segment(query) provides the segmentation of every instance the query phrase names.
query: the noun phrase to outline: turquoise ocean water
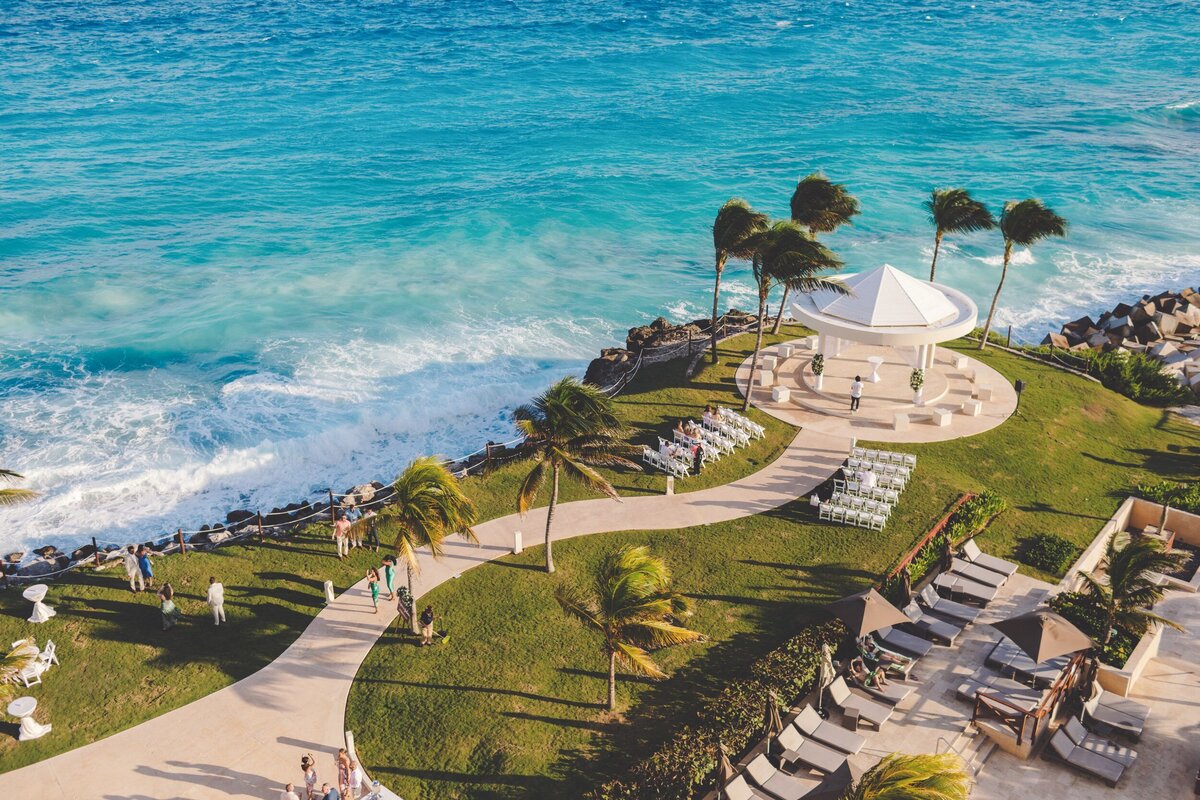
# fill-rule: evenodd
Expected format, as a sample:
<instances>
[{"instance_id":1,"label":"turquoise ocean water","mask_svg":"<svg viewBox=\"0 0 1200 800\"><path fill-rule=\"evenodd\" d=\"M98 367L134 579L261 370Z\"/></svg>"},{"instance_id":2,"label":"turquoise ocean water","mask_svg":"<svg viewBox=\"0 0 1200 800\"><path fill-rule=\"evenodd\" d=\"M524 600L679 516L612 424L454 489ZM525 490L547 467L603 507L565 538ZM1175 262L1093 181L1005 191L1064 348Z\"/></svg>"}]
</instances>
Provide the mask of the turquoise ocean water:
<instances>
[{"instance_id":1,"label":"turquoise ocean water","mask_svg":"<svg viewBox=\"0 0 1200 800\"><path fill-rule=\"evenodd\" d=\"M1200 13L1194 2L620 2L117 2L7 0L0 10L0 462L25 473L44 498L0 513L0 547L139 538L216 520L230 507L269 508L325 488L392 474L417 453L457 454L510 432L506 410L654 314L681 320L704 315L711 289L710 217L731 194L783 216L796 177L821 168L861 196L863 216L828 241L856 269L888 262L919 275L926 271L932 239L919 204L933 185L966 185L993 205L1034 194L1072 222L1069 239L1018 253L999 321L1038 339L1051 323L1148 290L1200 281ZM951 240L938 274L984 303L999 274L996 236ZM727 303L752 305L744 268L731 275Z\"/></svg>"}]
</instances>

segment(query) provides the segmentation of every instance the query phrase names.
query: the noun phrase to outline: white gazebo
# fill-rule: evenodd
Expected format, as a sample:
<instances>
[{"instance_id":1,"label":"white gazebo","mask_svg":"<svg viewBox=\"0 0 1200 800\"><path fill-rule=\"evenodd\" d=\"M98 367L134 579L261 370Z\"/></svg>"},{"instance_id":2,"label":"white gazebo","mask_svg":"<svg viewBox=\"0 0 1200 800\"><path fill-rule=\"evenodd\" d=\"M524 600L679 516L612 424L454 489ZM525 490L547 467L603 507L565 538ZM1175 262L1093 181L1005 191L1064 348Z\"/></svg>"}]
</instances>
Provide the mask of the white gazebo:
<instances>
[{"instance_id":1,"label":"white gazebo","mask_svg":"<svg viewBox=\"0 0 1200 800\"><path fill-rule=\"evenodd\" d=\"M965 294L946 285L919 280L887 264L872 271L850 275L839 280L851 291L847 296L828 291L794 294L791 309L793 317L818 332L817 351L827 358L835 358L848 342L889 347L905 351L912 348L911 365L924 370L932 367L937 344L964 336L976 327L978 310L974 302Z\"/></svg>"}]
</instances>

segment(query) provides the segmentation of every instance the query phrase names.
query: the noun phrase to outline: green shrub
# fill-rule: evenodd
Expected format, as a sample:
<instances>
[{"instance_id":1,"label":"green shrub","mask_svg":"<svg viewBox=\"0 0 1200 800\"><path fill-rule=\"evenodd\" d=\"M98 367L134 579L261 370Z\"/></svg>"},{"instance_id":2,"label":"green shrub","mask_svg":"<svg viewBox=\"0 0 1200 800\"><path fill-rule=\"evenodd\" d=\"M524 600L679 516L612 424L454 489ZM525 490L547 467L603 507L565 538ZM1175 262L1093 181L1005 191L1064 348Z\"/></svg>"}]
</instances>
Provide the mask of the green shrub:
<instances>
[{"instance_id":1,"label":"green shrub","mask_svg":"<svg viewBox=\"0 0 1200 800\"><path fill-rule=\"evenodd\" d=\"M1044 346L1020 348L1025 353L1046 361L1060 363L1095 377L1105 386L1143 404L1159 407L1197 402L1195 396L1178 382L1174 375L1166 371L1162 363L1147 355L1113 350L1105 352L1090 350L1070 352Z\"/></svg>"},{"instance_id":2,"label":"green shrub","mask_svg":"<svg viewBox=\"0 0 1200 800\"><path fill-rule=\"evenodd\" d=\"M1096 641L1103 640L1105 622L1105 618L1102 612L1095 607L1088 596L1075 592L1065 592L1057 595L1049 601L1050 607ZM1117 668L1123 667L1139 641L1139 637L1119 627L1114 633L1109 643L1100 654L1101 661Z\"/></svg>"},{"instance_id":3,"label":"green shrub","mask_svg":"<svg viewBox=\"0 0 1200 800\"><path fill-rule=\"evenodd\" d=\"M772 690L784 705L792 706L811 690L818 676L823 644L836 647L848 634L845 628L838 620L809 627L755 663L749 678L731 683L726 689L699 709L693 724L683 727L658 751L631 767L626 777L604 784L595 794L596 800L639 800L652 797L664 800L685 800L692 797L700 786L713 778L717 764L717 744L722 743L732 755L745 751L757 740L761 731L765 699Z\"/></svg>"},{"instance_id":4,"label":"green shrub","mask_svg":"<svg viewBox=\"0 0 1200 800\"><path fill-rule=\"evenodd\" d=\"M1143 484L1136 487L1136 494L1141 497L1160 504L1166 500L1171 507L1193 513L1200 513L1200 482L1195 482L1188 484L1179 484L1166 481L1160 481L1155 483Z\"/></svg>"},{"instance_id":5,"label":"green shrub","mask_svg":"<svg viewBox=\"0 0 1200 800\"><path fill-rule=\"evenodd\" d=\"M1054 575L1061 575L1078 556L1082 549L1058 534L1040 533L1026 539L1020 550L1020 558L1025 563Z\"/></svg>"}]
</instances>

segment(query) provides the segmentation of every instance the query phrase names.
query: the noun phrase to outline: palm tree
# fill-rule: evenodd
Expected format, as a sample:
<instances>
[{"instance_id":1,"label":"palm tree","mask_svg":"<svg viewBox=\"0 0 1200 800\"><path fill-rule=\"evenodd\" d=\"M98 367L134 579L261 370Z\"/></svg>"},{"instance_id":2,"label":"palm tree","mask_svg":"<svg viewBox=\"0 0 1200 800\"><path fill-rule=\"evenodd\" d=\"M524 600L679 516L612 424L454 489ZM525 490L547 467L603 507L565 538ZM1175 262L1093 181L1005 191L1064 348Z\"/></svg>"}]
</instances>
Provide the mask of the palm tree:
<instances>
[{"instance_id":1,"label":"palm tree","mask_svg":"<svg viewBox=\"0 0 1200 800\"><path fill-rule=\"evenodd\" d=\"M1027 199L1018 202L1010 201L1004 206L999 225L1005 241L1001 277L992 301L979 347L980 351L985 348L1000 294L1006 277L1013 245L1029 247L1041 240L1051 236L1065 236L1068 223L1037 199Z\"/></svg>"},{"instance_id":2,"label":"palm tree","mask_svg":"<svg viewBox=\"0 0 1200 800\"><path fill-rule=\"evenodd\" d=\"M948 189L934 189L924 205L929 215L929 220L935 227L935 246L931 265L930 282L935 281L936 265L942 239L946 233L971 232L992 229L997 225L993 216L982 203L972 198L965 188L950 188Z\"/></svg>"},{"instance_id":3,"label":"palm tree","mask_svg":"<svg viewBox=\"0 0 1200 800\"><path fill-rule=\"evenodd\" d=\"M758 323L755 349L752 358L749 380L742 410L748 410L763 337L767 299L773 287L781 284L790 289L807 292L825 289L844 294L848 292L844 285L818 275L820 271L840 269L842 263L834 254L814 239L794 221L779 221L755 237L752 264L754 278L758 288Z\"/></svg>"},{"instance_id":4,"label":"palm tree","mask_svg":"<svg viewBox=\"0 0 1200 800\"><path fill-rule=\"evenodd\" d=\"M851 219L859 213L859 202L846 188L844 184L834 183L818 171L799 180L790 201L791 219L806 228L814 239L818 233L831 233L843 224L852 224ZM773 335L779 332L790 288L785 284L780 309L772 330Z\"/></svg>"},{"instance_id":5,"label":"palm tree","mask_svg":"<svg viewBox=\"0 0 1200 800\"><path fill-rule=\"evenodd\" d=\"M887 756L869 770L842 796L844 800L967 800L972 786L971 776L963 760L954 753L910 755L895 753Z\"/></svg>"},{"instance_id":6,"label":"palm tree","mask_svg":"<svg viewBox=\"0 0 1200 800\"><path fill-rule=\"evenodd\" d=\"M30 500L37 497L37 493L31 490L18 488L0 488L0 506L12 505ZM5 482L22 479L23 476L11 470L0 468L0 482Z\"/></svg>"},{"instance_id":7,"label":"palm tree","mask_svg":"<svg viewBox=\"0 0 1200 800\"><path fill-rule=\"evenodd\" d=\"M1118 532L1114 532L1108 540L1100 568L1104 575L1085 572L1079 573L1084 582L1082 593L1105 623L1099 639L1101 649L1108 645L1117 629L1123 629L1136 636L1141 636L1155 623L1183 631L1178 624L1153 613L1150 609L1163 598L1166 589L1155 581L1156 574L1171 572L1179 567L1185 558L1183 554L1164 551L1159 541L1148 537L1141 537L1118 547Z\"/></svg>"},{"instance_id":8,"label":"palm tree","mask_svg":"<svg viewBox=\"0 0 1200 800\"><path fill-rule=\"evenodd\" d=\"M380 526L385 535L393 535L396 554L406 566L409 595L415 599L413 579L420 569L417 550L427 546L434 558L441 559L445 537L456 533L470 541L477 542L472 526L477 522L477 513L473 503L466 497L458 481L443 464L433 457L415 459L393 482L393 501L379 513ZM418 632L415 601L410 620L413 632Z\"/></svg>"},{"instance_id":9,"label":"palm tree","mask_svg":"<svg viewBox=\"0 0 1200 800\"><path fill-rule=\"evenodd\" d=\"M521 516L527 514L548 477L553 481L545 528L546 572L553 573L555 569L552 552L551 529L559 494L560 476L564 475L582 485L616 500L620 499L614 487L592 467L621 465L640 471L640 467L626 457L634 451L624 440L625 429L615 413L610 399L598 389L568 376L551 386L531 403L517 408L514 415L518 428L525 437L524 449L531 452L534 464L517 493L517 510Z\"/></svg>"},{"instance_id":10,"label":"palm tree","mask_svg":"<svg viewBox=\"0 0 1200 800\"><path fill-rule=\"evenodd\" d=\"M29 652L26 641L22 640L18 642L5 654L0 659L0 702L5 702L11 699L16 693L20 673L34 662L37 657L34 653Z\"/></svg>"},{"instance_id":11,"label":"palm tree","mask_svg":"<svg viewBox=\"0 0 1200 800\"><path fill-rule=\"evenodd\" d=\"M767 215L754 211L747 202L739 198L732 198L721 207L714 222L712 231L715 254L715 281L711 327L711 361L715 364L718 359L717 350L718 340L719 296L722 274L728 258L750 259L753 255L748 241L767 227L768 221Z\"/></svg>"},{"instance_id":12,"label":"palm tree","mask_svg":"<svg viewBox=\"0 0 1200 800\"><path fill-rule=\"evenodd\" d=\"M565 613L603 636L603 650L609 661L607 709L614 710L616 706L616 668L618 664L650 678L661 679L667 676L652 659L650 650L703 640L703 635L682 627L676 623L691 611L688 600L672 588L670 570L662 559L652 556L647 546L627 546L607 555L596 568L590 590L561 585L556 592L556 598Z\"/></svg>"}]
</instances>

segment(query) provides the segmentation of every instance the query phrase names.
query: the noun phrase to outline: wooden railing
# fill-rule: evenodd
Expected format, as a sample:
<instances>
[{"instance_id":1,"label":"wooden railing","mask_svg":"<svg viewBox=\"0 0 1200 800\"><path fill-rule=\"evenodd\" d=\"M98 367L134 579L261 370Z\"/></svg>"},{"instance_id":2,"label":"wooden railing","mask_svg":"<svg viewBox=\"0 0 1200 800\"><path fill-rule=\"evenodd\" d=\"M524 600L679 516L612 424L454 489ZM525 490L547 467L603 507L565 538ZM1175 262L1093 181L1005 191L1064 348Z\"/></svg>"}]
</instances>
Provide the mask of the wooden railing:
<instances>
[{"instance_id":1,"label":"wooden railing","mask_svg":"<svg viewBox=\"0 0 1200 800\"><path fill-rule=\"evenodd\" d=\"M1087 657L1081 652L1074 655L1064 670L1042 699L1037 708L1027 711L1005 700L1000 696L981 690L977 692L972 722L982 719L990 719L1000 722L1015 735L1017 745L1022 745L1027 737L1032 742L1036 742L1041 726L1053 717L1053 712L1075 686L1083 672Z\"/></svg>"}]
</instances>

